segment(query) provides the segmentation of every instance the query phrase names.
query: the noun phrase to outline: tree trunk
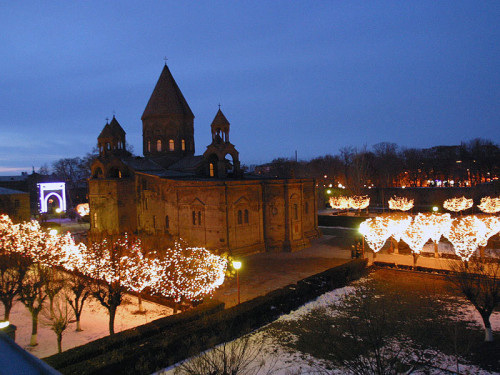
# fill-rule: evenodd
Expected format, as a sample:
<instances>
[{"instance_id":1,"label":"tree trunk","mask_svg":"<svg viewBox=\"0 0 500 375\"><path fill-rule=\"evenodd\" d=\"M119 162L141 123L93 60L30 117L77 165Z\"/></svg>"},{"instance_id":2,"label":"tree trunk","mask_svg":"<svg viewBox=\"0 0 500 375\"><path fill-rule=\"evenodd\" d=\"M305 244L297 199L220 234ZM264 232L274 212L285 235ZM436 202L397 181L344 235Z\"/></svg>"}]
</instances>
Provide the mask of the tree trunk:
<instances>
[{"instance_id":1,"label":"tree trunk","mask_svg":"<svg viewBox=\"0 0 500 375\"><path fill-rule=\"evenodd\" d=\"M142 304L142 298L140 294L138 296L138 312L140 313L144 312L144 310Z\"/></svg>"},{"instance_id":2,"label":"tree trunk","mask_svg":"<svg viewBox=\"0 0 500 375\"><path fill-rule=\"evenodd\" d=\"M489 319L491 315L481 314L485 328L485 342L493 342L493 337L491 324Z\"/></svg>"},{"instance_id":3,"label":"tree trunk","mask_svg":"<svg viewBox=\"0 0 500 375\"><path fill-rule=\"evenodd\" d=\"M80 317L76 318L76 331L79 332L84 331L81 329L80 322L80 318L78 318Z\"/></svg>"},{"instance_id":4,"label":"tree trunk","mask_svg":"<svg viewBox=\"0 0 500 375\"><path fill-rule=\"evenodd\" d=\"M37 332L38 316L32 316L32 333L30 342L30 346L34 346L38 345L37 340Z\"/></svg>"},{"instance_id":5,"label":"tree trunk","mask_svg":"<svg viewBox=\"0 0 500 375\"><path fill-rule=\"evenodd\" d=\"M110 306L109 311L109 329L110 335L113 335L114 333L114 324L116 312L116 306Z\"/></svg>"},{"instance_id":6,"label":"tree trunk","mask_svg":"<svg viewBox=\"0 0 500 375\"><path fill-rule=\"evenodd\" d=\"M9 321L11 309L12 309L12 301L9 302L11 303L6 303L4 302L5 311L4 314L4 321Z\"/></svg>"},{"instance_id":7,"label":"tree trunk","mask_svg":"<svg viewBox=\"0 0 500 375\"><path fill-rule=\"evenodd\" d=\"M57 333L57 341L58 349L58 353L61 353L62 351L62 333Z\"/></svg>"}]
</instances>

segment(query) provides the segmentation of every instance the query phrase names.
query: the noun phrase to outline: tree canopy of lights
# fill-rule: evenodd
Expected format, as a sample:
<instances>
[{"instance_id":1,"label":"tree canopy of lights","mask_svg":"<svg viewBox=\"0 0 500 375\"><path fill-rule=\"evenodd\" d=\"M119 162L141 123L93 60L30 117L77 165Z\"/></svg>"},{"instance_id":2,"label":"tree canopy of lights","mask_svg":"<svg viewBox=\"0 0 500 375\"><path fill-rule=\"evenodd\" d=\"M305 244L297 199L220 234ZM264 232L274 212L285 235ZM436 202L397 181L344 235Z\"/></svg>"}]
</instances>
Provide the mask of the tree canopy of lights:
<instances>
[{"instance_id":1,"label":"tree canopy of lights","mask_svg":"<svg viewBox=\"0 0 500 375\"><path fill-rule=\"evenodd\" d=\"M389 227L391 235L398 243L400 240L402 235L406 229L412 222L412 218L409 214L401 212L394 212L384 217L389 221Z\"/></svg>"},{"instance_id":2,"label":"tree canopy of lights","mask_svg":"<svg viewBox=\"0 0 500 375\"><path fill-rule=\"evenodd\" d=\"M406 229L403 233L401 237L403 241L407 244L414 253L419 254L422 250L423 247L430 237L425 227L419 224L419 222L413 221Z\"/></svg>"},{"instance_id":3,"label":"tree canopy of lights","mask_svg":"<svg viewBox=\"0 0 500 375\"><path fill-rule=\"evenodd\" d=\"M108 240L93 243L90 248L81 243L76 245L70 233L64 235L50 234L43 230L36 221L13 224L8 215L0 215L0 250L6 253L19 253L45 266L60 266L69 271L77 271L96 280L103 280L110 284L118 283L125 288L139 293L147 287L166 297L173 298L178 301L182 299L192 300L199 299L212 292L223 283L227 266L227 259L213 254L204 248L187 246L183 241L177 241L174 247L159 251L154 258L145 257L140 240L126 235L113 243L107 243ZM117 258L110 249L120 250Z\"/></svg>"},{"instance_id":4,"label":"tree canopy of lights","mask_svg":"<svg viewBox=\"0 0 500 375\"><path fill-rule=\"evenodd\" d=\"M500 212L500 197L494 198L489 197L485 197L481 199L480 204L478 207L482 212L491 214Z\"/></svg>"},{"instance_id":5,"label":"tree canopy of lights","mask_svg":"<svg viewBox=\"0 0 500 375\"><path fill-rule=\"evenodd\" d=\"M337 197L330 197L329 202L330 206L335 209L346 209L350 208L349 199L349 198L344 196L341 196Z\"/></svg>"},{"instance_id":6,"label":"tree canopy of lights","mask_svg":"<svg viewBox=\"0 0 500 375\"><path fill-rule=\"evenodd\" d=\"M443 214L427 213L419 213L415 218L415 222L424 230L426 231L428 236L435 242L438 242L443 234L446 232L451 224L451 215L448 213Z\"/></svg>"},{"instance_id":7,"label":"tree canopy of lights","mask_svg":"<svg viewBox=\"0 0 500 375\"><path fill-rule=\"evenodd\" d=\"M351 208L360 210L363 209L367 208L369 206L370 200L369 196L351 196L353 197L349 197L349 204Z\"/></svg>"},{"instance_id":8,"label":"tree canopy of lights","mask_svg":"<svg viewBox=\"0 0 500 375\"><path fill-rule=\"evenodd\" d=\"M500 232L500 218L493 216L477 216L478 219L485 225L486 229L483 236L482 240L479 243L480 246L486 246L489 239L491 237L495 235Z\"/></svg>"},{"instance_id":9,"label":"tree canopy of lights","mask_svg":"<svg viewBox=\"0 0 500 375\"><path fill-rule=\"evenodd\" d=\"M392 210L407 211L413 208L414 206L414 201L413 199L409 199L405 197L400 197L394 196L393 198L389 199L388 204L390 209Z\"/></svg>"},{"instance_id":10,"label":"tree canopy of lights","mask_svg":"<svg viewBox=\"0 0 500 375\"><path fill-rule=\"evenodd\" d=\"M478 248L478 247L484 240L487 229L485 224L475 216L468 216L452 220L451 224L448 229L443 235L451 242L454 247L455 253L464 261L468 261L472 255Z\"/></svg>"},{"instance_id":11,"label":"tree canopy of lights","mask_svg":"<svg viewBox=\"0 0 500 375\"><path fill-rule=\"evenodd\" d=\"M374 252L380 251L389 237L391 236L390 221L389 219L381 217L376 217L365 220L361 223L359 229L360 233L364 235L365 240L370 247Z\"/></svg>"},{"instance_id":12,"label":"tree canopy of lights","mask_svg":"<svg viewBox=\"0 0 500 375\"><path fill-rule=\"evenodd\" d=\"M445 200L443 204L443 207L449 211L458 212L466 210L472 207L473 205L473 199L468 199L463 196L458 198L457 197Z\"/></svg>"},{"instance_id":13,"label":"tree canopy of lights","mask_svg":"<svg viewBox=\"0 0 500 375\"><path fill-rule=\"evenodd\" d=\"M90 210L89 203L88 203L77 204L76 209L77 213L82 217L90 214Z\"/></svg>"},{"instance_id":14,"label":"tree canopy of lights","mask_svg":"<svg viewBox=\"0 0 500 375\"><path fill-rule=\"evenodd\" d=\"M173 298L177 303L183 299L192 300L197 300L203 296L211 293L223 283L228 263L226 259L222 257L214 255L204 248L187 246L182 240L175 242L174 246L163 251L159 258L159 275L158 282L151 288L161 294Z\"/></svg>"}]
</instances>

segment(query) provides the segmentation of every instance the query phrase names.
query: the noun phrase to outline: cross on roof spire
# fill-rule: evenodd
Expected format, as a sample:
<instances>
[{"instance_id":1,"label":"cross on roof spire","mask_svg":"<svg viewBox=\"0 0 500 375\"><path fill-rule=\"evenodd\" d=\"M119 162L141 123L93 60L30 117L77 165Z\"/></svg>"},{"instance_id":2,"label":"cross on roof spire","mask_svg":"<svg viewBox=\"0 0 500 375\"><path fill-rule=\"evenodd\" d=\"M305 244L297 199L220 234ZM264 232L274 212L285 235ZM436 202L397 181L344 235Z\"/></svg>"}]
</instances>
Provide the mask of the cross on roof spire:
<instances>
[{"instance_id":1,"label":"cross on roof spire","mask_svg":"<svg viewBox=\"0 0 500 375\"><path fill-rule=\"evenodd\" d=\"M220 111L221 106L220 102L218 105Z\"/></svg>"},{"instance_id":2,"label":"cross on roof spire","mask_svg":"<svg viewBox=\"0 0 500 375\"><path fill-rule=\"evenodd\" d=\"M164 59L165 63L165 67L167 65L167 61L168 59L165 55Z\"/></svg>"}]
</instances>

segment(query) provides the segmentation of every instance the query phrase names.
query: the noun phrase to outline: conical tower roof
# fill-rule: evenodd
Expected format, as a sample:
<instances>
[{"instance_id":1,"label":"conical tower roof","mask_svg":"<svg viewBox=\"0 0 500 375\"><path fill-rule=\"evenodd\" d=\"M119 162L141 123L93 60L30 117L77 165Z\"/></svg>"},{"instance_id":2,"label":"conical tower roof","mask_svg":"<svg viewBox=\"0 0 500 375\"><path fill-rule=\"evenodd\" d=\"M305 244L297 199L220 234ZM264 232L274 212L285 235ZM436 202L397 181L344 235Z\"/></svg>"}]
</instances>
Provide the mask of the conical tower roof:
<instances>
[{"instance_id":1,"label":"conical tower roof","mask_svg":"<svg viewBox=\"0 0 500 375\"><path fill-rule=\"evenodd\" d=\"M126 134L124 130L121 126L116 119L114 115L111 121L108 125L113 135L119 136L123 136Z\"/></svg>"},{"instance_id":2,"label":"conical tower roof","mask_svg":"<svg viewBox=\"0 0 500 375\"><path fill-rule=\"evenodd\" d=\"M146 107L142 116L143 120L149 117L158 117L170 115L182 115L194 118L193 114L166 64L165 65L156 85Z\"/></svg>"},{"instance_id":3,"label":"conical tower roof","mask_svg":"<svg viewBox=\"0 0 500 375\"><path fill-rule=\"evenodd\" d=\"M212 128L224 128L229 127L230 124L225 116L219 108L219 109L211 125Z\"/></svg>"},{"instance_id":4,"label":"conical tower roof","mask_svg":"<svg viewBox=\"0 0 500 375\"><path fill-rule=\"evenodd\" d=\"M109 123L106 123L106 124L101 132L98 137L98 139L105 138L107 138L112 137L113 133L112 129L110 127Z\"/></svg>"}]
</instances>

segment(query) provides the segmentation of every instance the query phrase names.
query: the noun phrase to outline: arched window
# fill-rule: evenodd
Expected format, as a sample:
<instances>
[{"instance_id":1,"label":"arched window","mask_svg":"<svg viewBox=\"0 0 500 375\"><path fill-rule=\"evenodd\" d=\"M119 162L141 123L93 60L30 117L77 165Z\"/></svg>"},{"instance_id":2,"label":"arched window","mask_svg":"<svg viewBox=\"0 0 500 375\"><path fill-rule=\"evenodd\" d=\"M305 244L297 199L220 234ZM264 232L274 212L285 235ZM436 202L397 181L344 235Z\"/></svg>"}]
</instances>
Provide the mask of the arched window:
<instances>
[{"instance_id":1,"label":"arched window","mask_svg":"<svg viewBox=\"0 0 500 375\"><path fill-rule=\"evenodd\" d=\"M174 151L175 150L175 146L174 141L175 140L171 139L169 141L169 149L170 151Z\"/></svg>"},{"instance_id":2,"label":"arched window","mask_svg":"<svg viewBox=\"0 0 500 375\"><path fill-rule=\"evenodd\" d=\"M297 220L298 220L298 205L296 204L293 205L294 215L294 219Z\"/></svg>"},{"instance_id":3,"label":"arched window","mask_svg":"<svg viewBox=\"0 0 500 375\"><path fill-rule=\"evenodd\" d=\"M201 211L198 211L198 225L201 225L201 221L202 217Z\"/></svg>"},{"instance_id":4,"label":"arched window","mask_svg":"<svg viewBox=\"0 0 500 375\"><path fill-rule=\"evenodd\" d=\"M192 224L195 225L196 225L196 212L194 211L192 211Z\"/></svg>"},{"instance_id":5,"label":"arched window","mask_svg":"<svg viewBox=\"0 0 500 375\"><path fill-rule=\"evenodd\" d=\"M210 177L214 177L215 176L214 165L215 164L211 163L209 164L210 172Z\"/></svg>"},{"instance_id":6,"label":"arched window","mask_svg":"<svg viewBox=\"0 0 500 375\"><path fill-rule=\"evenodd\" d=\"M148 139L147 144L147 151L150 152L151 152L151 143Z\"/></svg>"},{"instance_id":7,"label":"arched window","mask_svg":"<svg viewBox=\"0 0 500 375\"><path fill-rule=\"evenodd\" d=\"M109 150L111 149L110 144L111 143L106 143L106 149Z\"/></svg>"},{"instance_id":8,"label":"arched window","mask_svg":"<svg viewBox=\"0 0 500 375\"><path fill-rule=\"evenodd\" d=\"M186 144L184 139L182 139L181 143L181 147L182 151L185 151L186 148Z\"/></svg>"},{"instance_id":9,"label":"arched window","mask_svg":"<svg viewBox=\"0 0 500 375\"><path fill-rule=\"evenodd\" d=\"M248 209L245 209L244 212L244 223L247 224L249 223L249 213Z\"/></svg>"},{"instance_id":10,"label":"arched window","mask_svg":"<svg viewBox=\"0 0 500 375\"><path fill-rule=\"evenodd\" d=\"M237 222L238 224L242 224L242 211L240 210L238 210L237 217Z\"/></svg>"},{"instance_id":11,"label":"arched window","mask_svg":"<svg viewBox=\"0 0 500 375\"><path fill-rule=\"evenodd\" d=\"M162 148L162 144L161 140L157 140L157 152L161 152Z\"/></svg>"},{"instance_id":12,"label":"arched window","mask_svg":"<svg viewBox=\"0 0 500 375\"><path fill-rule=\"evenodd\" d=\"M165 217L165 228L168 229L169 227L169 217L167 214Z\"/></svg>"}]
</instances>

